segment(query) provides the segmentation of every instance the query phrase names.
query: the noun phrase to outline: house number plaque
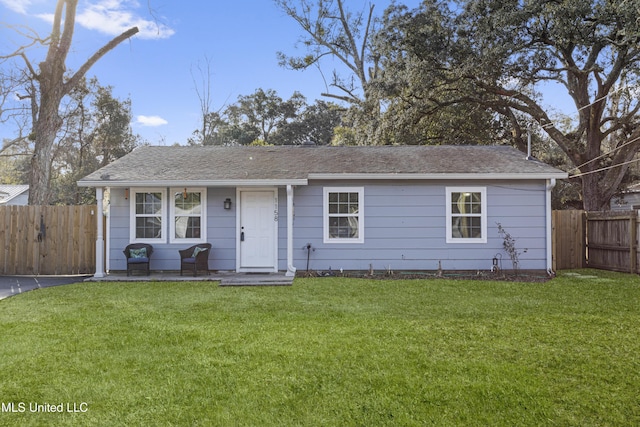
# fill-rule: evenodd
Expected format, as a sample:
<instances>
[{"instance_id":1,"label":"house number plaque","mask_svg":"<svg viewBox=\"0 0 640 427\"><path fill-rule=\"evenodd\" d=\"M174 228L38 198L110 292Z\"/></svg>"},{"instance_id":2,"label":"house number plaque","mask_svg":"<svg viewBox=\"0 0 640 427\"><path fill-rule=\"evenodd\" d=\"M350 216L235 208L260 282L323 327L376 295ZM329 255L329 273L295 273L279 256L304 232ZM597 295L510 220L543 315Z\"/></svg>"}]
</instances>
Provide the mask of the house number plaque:
<instances>
[{"instance_id":1,"label":"house number plaque","mask_svg":"<svg viewBox=\"0 0 640 427\"><path fill-rule=\"evenodd\" d=\"M276 198L278 197L274 198L274 221L277 222L279 218L278 203L278 199Z\"/></svg>"}]
</instances>

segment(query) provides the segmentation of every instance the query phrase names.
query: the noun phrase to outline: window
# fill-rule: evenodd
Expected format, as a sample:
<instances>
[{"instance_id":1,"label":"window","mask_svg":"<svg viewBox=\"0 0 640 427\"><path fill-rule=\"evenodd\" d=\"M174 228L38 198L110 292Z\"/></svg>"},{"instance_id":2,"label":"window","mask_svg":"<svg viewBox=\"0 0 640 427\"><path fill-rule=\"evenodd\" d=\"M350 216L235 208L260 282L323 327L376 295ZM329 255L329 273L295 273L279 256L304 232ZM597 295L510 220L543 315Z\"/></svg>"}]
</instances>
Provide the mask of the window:
<instances>
[{"instance_id":1,"label":"window","mask_svg":"<svg viewBox=\"0 0 640 427\"><path fill-rule=\"evenodd\" d=\"M486 188L482 187L447 187L446 192L447 214L446 232L447 234L446 239L447 243L486 243L487 239L486 232L487 228L486 223Z\"/></svg>"},{"instance_id":2,"label":"window","mask_svg":"<svg viewBox=\"0 0 640 427\"><path fill-rule=\"evenodd\" d=\"M324 209L324 243L364 243L364 229L363 196L364 190L362 187L354 188L332 188L326 187L324 191L323 203Z\"/></svg>"},{"instance_id":3,"label":"window","mask_svg":"<svg viewBox=\"0 0 640 427\"><path fill-rule=\"evenodd\" d=\"M171 189L171 203L170 242L192 242L197 243L206 241L206 189L174 189Z\"/></svg>"},{"instance_id":4,"label":"window","mask_svg":"<svg viewBox=\"0 0 640 427\"><path fill-rule=\"evenodd\" d=\"M148 242L152 243L162 241L166 238L163 235L163 228L165 221L165 217L164 200L165 192L157 189L133 189L131 199L131 213L130 240L133 242Z\"/></svg>"}]
</instances>

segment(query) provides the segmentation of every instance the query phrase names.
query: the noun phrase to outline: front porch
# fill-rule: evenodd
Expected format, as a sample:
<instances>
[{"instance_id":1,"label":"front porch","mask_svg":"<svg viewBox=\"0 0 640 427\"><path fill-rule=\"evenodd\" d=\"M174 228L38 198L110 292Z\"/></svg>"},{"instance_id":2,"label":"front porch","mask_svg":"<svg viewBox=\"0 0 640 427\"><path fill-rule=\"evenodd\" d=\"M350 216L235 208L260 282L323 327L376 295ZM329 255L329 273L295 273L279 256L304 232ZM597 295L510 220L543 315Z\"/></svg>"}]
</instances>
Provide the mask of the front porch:
<instances>
[{"instance_id":1,"label":"front porch","mask_svg":"<svg viewBox=\"0 0 640 427\"><path fill-rule=\"evenodd\" d=\"M190 275L180 275L179 271L152 271L149 276L138 274L127 276L125 271L111 272L101 277L92 277L85 280L88 282L101 282L105 281L116 282L139 282L162 281L218 281L220 286L291 286L293 282L294 277L285 275L285 272L271 273L247 273L225 272L212 272L208 275L202 273L195 277Z\"/></svg>"},{"instance_id":2,"label":"front porch","mask_svg":"<svg viewBox=\"0 0 640 427\"><path fill-rule=\"evenodd\" d=\"M213 186L198 188L184 188L179 191L156 187L123 187L96 188L96 198L108 202L98 203L95 280L107 277L106 271L118 272L126 269L126 259L121 251L132 243L143 243L152 245L153 251L150 268L157 271L152 275L159 280L179 279L170 272L180 268L180 258L177 253L195 244L212 243L208 267L212 270L243 273L286 271L286 276L294 277L296 270L293 264L293 185L276 183L272 186L248 187ZM199 203L196 210L200 216L192 216L197 219L190 223L189 234L183 230L178 232L172 224L176 224L178 207L168 200L191 200L190 196ZM134 207L140 204L151 213L137 221ZM238 278L223 280L225 284L246 281ZM236 195L234 199L228 197L232 192ZM171 213L170 219L163 211ZM141 203L131 204L140 199ZM107 189L109 196L104 198Z\"/></svg>"}]
</instances>

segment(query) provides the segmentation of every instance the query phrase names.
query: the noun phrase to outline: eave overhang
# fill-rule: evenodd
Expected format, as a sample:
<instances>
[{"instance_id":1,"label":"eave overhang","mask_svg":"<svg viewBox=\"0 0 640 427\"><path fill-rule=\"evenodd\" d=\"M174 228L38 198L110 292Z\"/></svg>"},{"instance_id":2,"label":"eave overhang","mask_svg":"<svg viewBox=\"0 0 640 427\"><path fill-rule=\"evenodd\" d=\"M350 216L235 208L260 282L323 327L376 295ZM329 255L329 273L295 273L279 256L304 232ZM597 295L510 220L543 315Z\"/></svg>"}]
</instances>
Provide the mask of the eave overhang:
<instances>
[{"instance_id":1,"label":"eave overhang","mask_svg":"<svg viewBox=\"0 0 640 427\"><path fill-rule=\"evenodd\" d=\"M103 187L118 188L141 187L268 187L294 185L304 186L308 184L308 179L254 179L250 180L147 180L137 180L133 181L123 180L112 180L78 181L78 187Z\"/></svg>"},{"instance_id":2,"label":"eave overhang","mask_svg":"<svg viewBox=\"0 0 640 427\"><path fill-rule=\"evenodd\" d=\"M564 179L568 178L568 174L563 172L557 173L458 173L454 174L448 173L431 173L419 174L393 173L377 174L343 173L339 174L331 173L311 173L308 177L309 180L535 180L558 179Z\"/></svg>"},{"instance_id":3,"label":"eave overhang","mask_svg":"<svg viewBox=\"0 0 640 427\"><path fill-rule=\"evenodd\" d=\"M470 181L485 180L529 180L568 179L568 173L562 172L560 173L461 173L457 174L443 173L408 174L404 173L384 173L380 174L360 173L310 173L307 179L262 179L240 180L143 180L114 180L78 181L78 187L108 187L115 188L138 187L234 187L285 186L289 185L298 186L306 186L310 180L342 180L346 181L363 180L374 180L378 181L385 180L424 180L428 181L439 180L466 180Z\"/></svg>"}]
</instances>

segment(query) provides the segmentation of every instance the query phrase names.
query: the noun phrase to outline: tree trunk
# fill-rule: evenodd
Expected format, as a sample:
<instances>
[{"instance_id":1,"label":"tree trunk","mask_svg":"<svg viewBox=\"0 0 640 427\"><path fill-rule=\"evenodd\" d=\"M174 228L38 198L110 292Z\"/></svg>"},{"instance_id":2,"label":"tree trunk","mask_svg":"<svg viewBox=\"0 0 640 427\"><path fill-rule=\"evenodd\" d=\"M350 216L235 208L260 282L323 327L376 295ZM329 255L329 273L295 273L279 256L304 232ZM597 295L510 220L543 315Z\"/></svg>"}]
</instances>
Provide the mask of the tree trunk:
<instances>
[{"instance_id":1,"label":"tree trunk","mask_svg":"<svg viewBox=\"0 0 640 427\"><path fill-rule=\"evenodd\" d=\"M91 56L79 69L76 73L65 81L66 60L73 38L76 11L78 0L58 0L53 21L53 26L46 59L39 64L39 73L35 72L26 58L27 65L32 75L32 79L39 83L40 104L38 110L38 114L33 124L35 135L34 155L31 160L29 205L46 205L49 200L49 190L51 170L51 153L58 131L63 124L58 112L62 98L77 86L88 70L103 56L120 43L138 32L138 28L134 27L117 36Z\"/></svg>"},{"instance_id":2,"label":"tree trunk","mask_svg":"<svg viewBox=\"0 0 640 427\"><path fill-rule=\"evenodd\" d=\"M608 210L608 206L609 201L600 187L600 182L601 174L597 173L589 173L591 174L582 175L581 179L582 181L582 188L583 208L587 211L595 211Z\"/></svg>"},{"instance_id":3,"label":"tree trunk","mask_svg":"<svg viewBox=\"0 0 640 427\"><path fill-rule=\"evenodd\" d=\"M60 103L64 94L63 78L64 74L64 62L56 61L45 61L40 64L39 82L41 97L36 121L34 125L35 137L35 145L34 154L31 160L31 171L29 181L30 188L29 205L47 205L49 198L49 187L51 171L51 152L58 131L62 125L62 121L58 113Z\"/></svg>"},{"instance_id":4,"label":"tree trunk","mask_svg":"<svg viewBox=\"0 0 640 427\"><path fill-rule=\"evenodd\" d=\"M49 201L49 187L51 172L51 153L58 127L46 124L41 125L39 120L37 129L36 142L39 146L39 150L35 150L30 163L31 169L29 177L29 205L47 205ZM54 131L42 132L41 128L54 128Z\"/></svg>"}]
</instances>

